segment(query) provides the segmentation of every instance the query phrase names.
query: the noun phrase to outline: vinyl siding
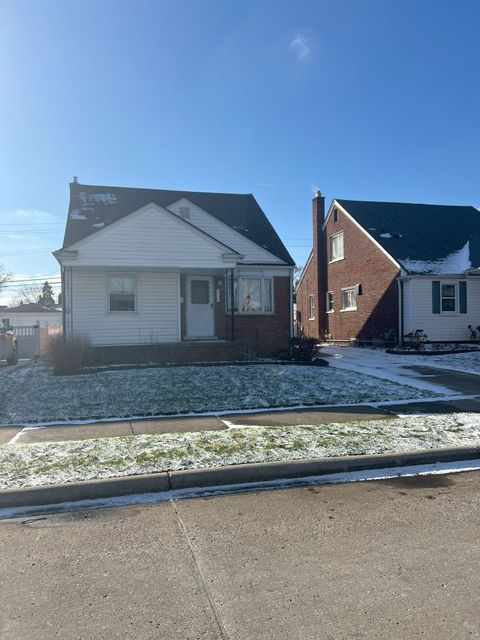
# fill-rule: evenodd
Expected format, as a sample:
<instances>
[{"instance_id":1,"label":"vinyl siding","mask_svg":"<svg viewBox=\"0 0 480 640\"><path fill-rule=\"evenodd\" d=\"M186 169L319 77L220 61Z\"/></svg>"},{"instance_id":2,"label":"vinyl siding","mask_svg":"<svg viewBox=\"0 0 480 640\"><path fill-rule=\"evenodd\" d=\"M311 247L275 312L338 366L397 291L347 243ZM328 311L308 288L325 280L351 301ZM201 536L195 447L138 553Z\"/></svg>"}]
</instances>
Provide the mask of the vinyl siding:
<instances>
[{"instance_id":1,"label":"vinyl siding","mask_svg":"<svg viewBox=\"0 0 480 640\"><path fill-rule=\"evenodd\" d=\"M62 315L61 311L51 312L43 312L39 313L31 312L10 312L6 309L0 312L0 318L4 318L9 319L10 323L13 327L21 327L32 326L37 324L42 327L49 326L62 326Z\"/></svg>"},{"instance_id":2,"label":"vinyl siding","mask_svg":"<svg viewBox=\"0 0 480 640\"><path fill-rule=\"evenodd\" d=\"M428 336L428 340L435 341L460 341L469 339L468 324L480 325L480 278L467 278L467 313L445 313L433 314L432 309L432 281L436 280L442 283L458 283L460 278L435 277L430 278L414 278L404 281L404 333L406 334L417 329L423 329ZM457 296L457 310L459 300Z\"/></svg>"},{"instance_id":3,"label":"vinyl siding","mask_svg":"<svg viewBox=\"0 0 480 640\"><path fill-rule=\"evenodd\" d=\"M229 251L202 235L162 208L153 204L147 206L81 241L70 248L78 250L78 258L65 258L61 260L64 266L102 266L174 268L225 268L226 264L221 255Z\"/></svg>"},{"instance_id":4,"label":"vinyl siding","mask_svg":"<svg viewBox=\"0 0 480 640\"><path fill-rule=\"evenodd\" d=\"M189 216L188 221L233 249L245 256L241 261L245 263L262 263L285 264L282 260L269 252L219 220L193 203L185 199L181 199L167 208L179 215L182 207L189 207Z\"/></svg>"},{"instance_id":5,"label":"vinyl siding","mask_svg":"<svg viewBox=\"0 0 480 640\"><path fill-rule=\"evenodd\" d=\"M93 345L124 345L154 342L177 342L179 338L179 282L177 273L136 272L136 312L108 312L107 285L108 271L84 270L72 270L72 290L73 334L87 336Z\"/></svg>"}]
</instances>

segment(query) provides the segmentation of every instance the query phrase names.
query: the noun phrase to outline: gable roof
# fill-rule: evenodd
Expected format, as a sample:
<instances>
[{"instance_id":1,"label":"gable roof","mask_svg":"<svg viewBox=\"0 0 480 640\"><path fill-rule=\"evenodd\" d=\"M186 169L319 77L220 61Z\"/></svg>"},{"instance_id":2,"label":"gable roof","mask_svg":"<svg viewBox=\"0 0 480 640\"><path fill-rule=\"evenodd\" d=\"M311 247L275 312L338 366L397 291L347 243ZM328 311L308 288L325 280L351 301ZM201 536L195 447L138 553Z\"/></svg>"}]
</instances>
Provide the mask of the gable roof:
<instances>
[{"instance_id":1,"label":"gable roof","mask_svg":"<svg viewBox=\"0 0 480 640\"><path fill-rule=\"evenodd\" d=\"M61 313L61 310L56 307L48 307L41 305L37 303L22 303L17 306L4 309L9 312L17 312L40 313L50 312L57 313Z\"/></svg>"},{"instance_id":2,"label":"gable roof","mask_svg":"<svg viewBox=\"0 0 480 640\"><path fill-rule=\"evenodd\" d=\"M344 209L409 273L455 274L462 273L469 268L480 267L480 211L471 206L440 205L362 201L334 199Z\"/></svg>"},{"instance_id":3,"label":"gable roof","mask_svg":"<svg viewBox=\"0 0 480 640\"><path fill-rule=\"evenodd\" d=\"M93 234L103 228L152 202L164 208L168 207L182 198L187 199L232 228L239 233L290 265L295 264L267 217L251 194L228 194L120 187L88 185L72 182L70 186L70 201L63 245L64 249Z\"/></svg>"}]
</instances>

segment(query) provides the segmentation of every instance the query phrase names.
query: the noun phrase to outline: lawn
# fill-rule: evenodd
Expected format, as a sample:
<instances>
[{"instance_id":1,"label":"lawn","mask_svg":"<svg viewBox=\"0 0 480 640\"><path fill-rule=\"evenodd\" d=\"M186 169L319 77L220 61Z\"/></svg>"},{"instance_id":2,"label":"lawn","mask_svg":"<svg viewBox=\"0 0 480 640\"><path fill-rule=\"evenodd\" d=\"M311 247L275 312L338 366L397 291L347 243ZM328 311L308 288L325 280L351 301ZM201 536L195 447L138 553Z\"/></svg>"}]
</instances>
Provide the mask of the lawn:
<instances>
[{"instance_id":1,"label":"lawn","mask_svg":"<svg viewBox=\"0 0 480 640\"><path fill-rule=\"evenodd\" d=\"M348 404L434 397L435 393L341 369L292 365L264 365L154 368L108 371L71 376L54 376L51 367L42 362L32 363L4 372L0 378L0 423L6 424L69 421L73 420L211 412L279 407L286 407L337 404Z\"/></svg>"},{"instance_id":2,"label":"lawn","mask_svg":"<svg viewBox=\"0 0 480 640\"><path fill-rule=\"evenodd\" d=\"M480 416L475 414L460 414L431 415L382 420L284 427L244 427L221 431L117 437L68 442L0 446L0 489L68 482L100 478L116 477L189 468L204 468L235 464L289 460L330 456L414 451L420 449L474 445L480 445Z\"/></svg>"}]
</instances>

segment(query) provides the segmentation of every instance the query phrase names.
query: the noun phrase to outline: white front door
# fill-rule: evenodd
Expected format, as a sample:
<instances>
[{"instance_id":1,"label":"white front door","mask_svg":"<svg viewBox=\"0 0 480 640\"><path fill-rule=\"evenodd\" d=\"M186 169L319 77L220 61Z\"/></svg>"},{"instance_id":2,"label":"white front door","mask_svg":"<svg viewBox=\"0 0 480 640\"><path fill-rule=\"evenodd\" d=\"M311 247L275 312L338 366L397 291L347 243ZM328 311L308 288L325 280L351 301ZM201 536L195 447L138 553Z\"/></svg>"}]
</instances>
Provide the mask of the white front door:
<instances>
[{"instance_id":1,"label":"white front door","mask_svg":"<svg viewBox=\"0 0 480 640\"><path fill-rule=\"evenodd\" d=\"M187 337L214 337L214 301L213 278L200 276L187 276L186 281L186 319Z\"/></svg>"}]
</instances>

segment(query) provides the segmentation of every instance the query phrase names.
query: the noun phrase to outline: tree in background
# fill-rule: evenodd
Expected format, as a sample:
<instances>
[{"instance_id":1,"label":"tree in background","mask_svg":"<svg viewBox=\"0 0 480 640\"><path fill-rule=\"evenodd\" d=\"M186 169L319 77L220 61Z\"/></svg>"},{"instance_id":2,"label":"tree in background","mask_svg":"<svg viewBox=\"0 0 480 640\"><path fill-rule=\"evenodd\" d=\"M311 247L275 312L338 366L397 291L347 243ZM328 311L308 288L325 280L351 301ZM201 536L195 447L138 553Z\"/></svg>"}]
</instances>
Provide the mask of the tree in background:
<instances>
[{"instance_id":1,"label":"tree in background","mask_svg":"<svg viewBox=\"0 0 480 640\"><path fill-rule=\"evenodd\" d=\"M53 306L55 303L53 295L53 289L49 282L45 281L43 285L41 290L41 294L38 299L38 303L44 306Z\"/></svg>"},{"instance_id":2,"label":"tree in background","mask_svg":"<svg viewBox=\"0 0 480 640\"><path fill-rule=\"evenodd\" d=\"M0 265L0 290L2 289L3 285L4 285L11 279L12 275L5 270L3 266L4 265Z\"/></svg>"}]
</instances>

